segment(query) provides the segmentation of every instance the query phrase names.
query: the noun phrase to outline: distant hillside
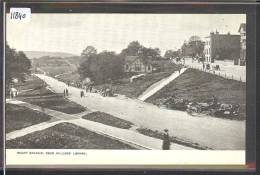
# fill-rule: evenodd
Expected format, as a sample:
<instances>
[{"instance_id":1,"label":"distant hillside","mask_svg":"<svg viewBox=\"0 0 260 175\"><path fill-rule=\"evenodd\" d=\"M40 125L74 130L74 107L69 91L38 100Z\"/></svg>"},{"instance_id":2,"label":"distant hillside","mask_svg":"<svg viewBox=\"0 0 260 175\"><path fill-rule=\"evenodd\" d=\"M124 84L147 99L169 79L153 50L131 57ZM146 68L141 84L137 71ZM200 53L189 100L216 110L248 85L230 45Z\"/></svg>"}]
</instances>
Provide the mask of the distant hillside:
<instances>
[{"instance_id":1,"label":"distant hillside","mask_svg":"<svg viewBox=\"0 0 260 175\"><path fill-rule=\"evenodd\" d=\"M44 56L55 57L59 57L63 58L77 56L75 55L70 53L60 52L55 52L39 51L24 51L24 52L29 59L39 58Z\"/></svg>"}]
</instances>

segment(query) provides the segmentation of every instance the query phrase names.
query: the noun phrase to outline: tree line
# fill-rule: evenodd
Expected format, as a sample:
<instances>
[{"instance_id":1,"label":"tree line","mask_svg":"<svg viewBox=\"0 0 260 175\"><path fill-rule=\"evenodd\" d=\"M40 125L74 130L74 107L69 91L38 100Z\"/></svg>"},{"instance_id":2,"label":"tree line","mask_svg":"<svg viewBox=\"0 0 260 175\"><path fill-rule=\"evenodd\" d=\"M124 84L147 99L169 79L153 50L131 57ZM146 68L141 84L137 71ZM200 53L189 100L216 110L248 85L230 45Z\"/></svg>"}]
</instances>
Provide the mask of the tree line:
<instances>
[{"instance_id":1,"label":"tree line","mask_svg":"<svg viewBox=\"0 0 260 175\"><path fill-rule=\"evenodd\" d=\"M81 80L84 80L85 78L89 78L97 84L99 84L113 81L122 77L124 73L124 64L126 56L137 56L142 59L145 64L150 60L155 60L162 59L160 49L158 48L148 48L141 45L138 41L134 41L129 43L129 45L118 54L114 52L110 51L103 51L98 54L97 49L92 46L87 46L81 54L82 62L79 67L78 70Z\"/></svg>"},{"instance_id":2,"label":"tree line","mask_svg":"<svg viewBox=\"0 0 260 175\"><path fill-rule=\"evenodd\" d=\"M25 80L25 76L31 73L31 62L27 57L24 52L20 51L17 51L9 46L10 45L6 44L5 51L5 74L6 88L10 88L9 87L12 83L13 79L17 79L19 81L23 81Z\"/></svg>"},{"instance_id":3,"label":"tree line","mask_svg":"<svg viewBox=\"0 0 260 175\"><path fill-rule=\"evenodd\" d=\"M96 83L100 84L113 81L122 77L124 73L124 64L126 56L136 56L142 59L143 63L145 64L150 61L155 61L169 59L178 59L183 56L194 56L198 55L202 57L204 48L204 43L199 40L193 41L193 40L188 43L184 43L181 49L176 51L172 50L167 50L163 56L161 56L161 52L159 48L153 48L149 47L149 48L142 45L137 41L133 41L128 44L127 48L123 49L119 54L109 51L103 51L98 53L96 48L92 46L88 46L82 51L81 56L82 61L78 69L78 72L82 81L86 78L89 78Z\"/></svg>"}]
</instances>

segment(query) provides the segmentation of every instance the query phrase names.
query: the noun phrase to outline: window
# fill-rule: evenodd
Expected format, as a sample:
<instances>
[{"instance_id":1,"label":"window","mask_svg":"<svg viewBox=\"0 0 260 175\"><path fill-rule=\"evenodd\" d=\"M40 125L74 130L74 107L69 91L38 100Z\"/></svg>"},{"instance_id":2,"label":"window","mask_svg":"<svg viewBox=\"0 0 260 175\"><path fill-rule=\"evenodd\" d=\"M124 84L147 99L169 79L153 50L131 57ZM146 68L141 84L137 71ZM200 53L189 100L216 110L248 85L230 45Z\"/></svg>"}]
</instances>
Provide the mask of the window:
<instances>
[{"instance_id":1,"label":"window","mask_svg":"<svg viewBox=\"0 0 260 175\"><path fill-rule=\"evenodd\" d=\"M151 69L151 65L148 65L148 71L152 70Z\"/></svg>"},{"instance_id":2,"label":"window","mask_svg":"<svg viewBox=\"0 0 260 175\"><path fill-rule=\"evenodd\" d=\"M135 64L135 71L141 71L141 64Z\"/></svg>"}]
</instances>

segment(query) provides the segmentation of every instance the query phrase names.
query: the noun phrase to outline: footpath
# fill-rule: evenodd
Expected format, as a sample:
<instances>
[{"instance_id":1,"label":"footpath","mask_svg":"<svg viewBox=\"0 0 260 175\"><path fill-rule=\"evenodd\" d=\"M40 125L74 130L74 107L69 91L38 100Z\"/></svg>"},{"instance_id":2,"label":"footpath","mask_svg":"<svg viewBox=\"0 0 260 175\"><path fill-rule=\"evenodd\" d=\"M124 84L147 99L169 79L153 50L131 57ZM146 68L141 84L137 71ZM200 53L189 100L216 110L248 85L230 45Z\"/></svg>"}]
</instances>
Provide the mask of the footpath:
<instances>
[{"instance_id":1,"label":"footpath","mask_svg":"<svg viewBox=\"0 0 260 175\"><path fill-rule=\"evenodd\" d=\"M148 98L153 95L168 84L172 81L178 77L184 72L185 72L187 68L183 68L179 71L175 71L173 74L168 77L161 80L152 85L138 97L138 99L144 101Z\"/></svg>"}]
</instances>

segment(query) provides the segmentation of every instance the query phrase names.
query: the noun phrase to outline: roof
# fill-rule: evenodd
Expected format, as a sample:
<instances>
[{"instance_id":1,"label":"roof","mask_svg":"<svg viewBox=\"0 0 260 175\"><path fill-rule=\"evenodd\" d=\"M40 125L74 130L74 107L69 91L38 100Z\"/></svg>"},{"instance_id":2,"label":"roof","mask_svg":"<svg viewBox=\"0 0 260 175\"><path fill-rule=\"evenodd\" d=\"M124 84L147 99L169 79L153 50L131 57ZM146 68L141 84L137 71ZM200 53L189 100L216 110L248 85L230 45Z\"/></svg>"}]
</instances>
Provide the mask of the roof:
<instances>
[{"instance_id":1,"label":"roof","mask_svg":"<svg viewBox=\"0 0 260 175\"><path fill-rule=\"evenodd\" d=\"M246 30L246 24L245 23L241 23L238 31L239 33L242 28L243 28L245 32Z\"/></svg>"},{"instance_id":2,"label":"roof","mask_svg":"<svg viewBox=\"0 0 260 175\"><path fill-rule=\"evenodd\" d=\"M138 56L126 56L125 58L125 62L130 63L134 62L137 58L138 60Z\"/></svg>"},{"instance_id":3,"label":"roof","mask_svg":"<svg viewBox=\"0 0 260 175\"><path fill-rule=\"evenodd\" d=\"M125 59L125 63L131 64L132 63L138 59L145 65L150 65L148 64L152 65L155 65L155 62L150 60L149 59L145 61L138 56L126 56Z\"/></svg>"}]
</instances>

